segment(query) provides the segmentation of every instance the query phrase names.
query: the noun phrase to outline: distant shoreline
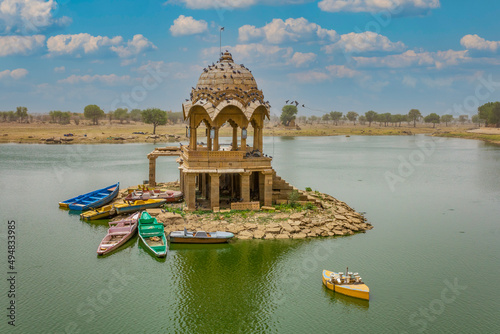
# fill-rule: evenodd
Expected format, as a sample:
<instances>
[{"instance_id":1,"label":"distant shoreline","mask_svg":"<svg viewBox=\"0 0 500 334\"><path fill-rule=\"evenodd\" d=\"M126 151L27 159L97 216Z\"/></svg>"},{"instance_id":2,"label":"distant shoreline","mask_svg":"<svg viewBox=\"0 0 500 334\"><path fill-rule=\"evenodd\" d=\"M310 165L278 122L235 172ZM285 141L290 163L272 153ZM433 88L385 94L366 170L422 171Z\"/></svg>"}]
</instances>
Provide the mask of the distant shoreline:
<instances>
[{"instance_id":1,"label":"distant shoreline","mask_svg":"<svg viewBox=\"0 0 500 334\"><path fill-rule=\"evenodd\" d=\"M51 144L100 144L123 143L154 143L168 145L177 145L181 141L186 142L186 124L181 124L158 126L156 130L156 137L152 137L153 125L138 123L122 124L116 123L102 122L98 126L88 125L78 125L40 124L0 123L0 143ZM433 127L427 124L419 124L415 127L406 125L398 126L381 126L372 122L371 127L364 125L338 125L328 124L300 125L300 128L287 128L280 126L265 125L264 132L265 137L301 136L308 137L345 135L349 136L360 135L367 136L406 135L423 134L435 136L482 140L500 146L500 129L492 128L482 128L478 129L469 124L463 126L451 125L447 127L443 124ZM232 128L225 127L220 130L220 136L230 137L232 133ZM205 137L205 129L201 127L198 131L199 141L203 141ZM249 137L253 129L249 128ZM64 136L64 134L73 134L73 136Z\"/></svg>"}]
</instances>

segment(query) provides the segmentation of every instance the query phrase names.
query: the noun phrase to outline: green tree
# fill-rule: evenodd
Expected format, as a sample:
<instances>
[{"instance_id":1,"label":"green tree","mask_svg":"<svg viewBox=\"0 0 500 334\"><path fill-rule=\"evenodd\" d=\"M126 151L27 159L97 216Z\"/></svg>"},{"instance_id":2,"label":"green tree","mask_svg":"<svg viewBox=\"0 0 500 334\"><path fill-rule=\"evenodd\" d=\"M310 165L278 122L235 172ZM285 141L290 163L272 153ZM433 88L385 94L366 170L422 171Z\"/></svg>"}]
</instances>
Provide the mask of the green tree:
<instances>
[{"instance_id":1,"label":"green tree","mask_svg":"<svg viewBox=\"0 0 500 334\"><path fill-rule=\"evenodd\" d=\"M104 111L102 109L96 105L87 105L84 109L84 117L88 119L93 120L92 121L94 125L98 125L98 123L99 119L103 118L105 115Z\"/></svg>"},{"instance_id":2,"label":"green tree","mask_svg":"<svg viewBox=\"0 0 500 334\"><path fill-rule=\"evenodd\" d=\"M328 123L328 122L331 118L330 119L330 115L331 114L327 113L322 116L322 120L327 123Z\"/></svg>"},{"instance_id":3,"label":"green tree","mask_svg":"<svg viewBox=\"0 0 500 334\"><path fill-rule=\"evenodd\" d=\"M473 115L471 119L471 120L473 123L478 125L478 127L481 127L481 121L478 114L474 115Z\"/></svg>"},{"instance_id":4,"label":"green tree","mask_svg":"<svg viewBox=\"0 0 500 334\"><path fill-rule=\"evenodd\" d=\"M141 114L143 122L147 124L153 124L154 128L153 130L153 134L155 134L156 128L159 125L165 125L167 121L167 113L164 111L157 108L151 108L149 109L143 110Z\"/></svg>"},{"instance_id":5,"label":"green tree","mask_svg":"<svg viewBox=\"0 0 500 334\"><path fill-rule=\"evenodd\" d=\"M381 120L384 122L384 126L388 127L388 123L392 121L392 117L391 113L385 113L381 114Z\"/></svg>"},{"instance_id":6,"label":"green tree","mask_svg":"<svg viewBox=\"0 0 500 334\"><path fill-rule=\"evenodd\" d=\"M500 127L500 102L488 102L478 108L479 116L479 118L485 121L485 126L488 126L488 124L495 124L496 127Z\"/></svg>"},{"instance_id":7,"label":"green tree","mask_svg":"<svg viewBox=\"0 0 500 334\"><path fill-rule=\"evenodd\" d=\"M409 121L410 120L412 120L414 124L414 127L416 127L416 121L422 117L422 116L419 110L417 109L411 109L408 114Z\"/></svg>"},{"instance_id":8,"label":"green tree","mask_svg":"<svg viewBox=\"0 0 500 334\"><path fill-rule=\"evenodd\" d=\"M338 121L342 118L343 113L338 111L331 111L330 114L330 119L335 122L335 125L338 125Z\"/></svg>"},{"instance_id":9,"label":"green tree","mask_svg":"<svg viewBox=\"0 0 500 334\"><path fill-rule=\"evenodd\" d=\"M361 125L366 125L364 124L368 121L367 120L366 116L362 115L360 116L359 116L358 120Z\"/></svg>"},{"instance_id":10,"label":"green tree","mask_svg":"<svg viewBox=\"0 0 500 334\"><path fill-rule=\"evenodd\" d=\"M453 121L453 116L449 114L445 114L447 115L442 115L441 118L441 122L446 124L444 125L447 126L449 125L447 124Z\"/></svg>"},{"instance_id":11,"label":"green tree","mask_svg":"<svg viewBox=\"0 0 500 334\"><path fill-rule=\"evenodd\" d=\"M365 113L366 120L367 120L369 124L369 128L370 127L372 122L376 120L375 119L377 114L375 111L370 110Z\"/></svg>"},{"instance_id":12,"label":"green tree","mask_svg":"<svg viewBox=\"0 0 500 334\"><path fill-rule=\"evenodd\" d=\"M128 109L120 108L118 108L113 112L114 118L120 121L120 124L122 124L125 120L129 119L130 115L128 113Z\"/></svg>"},{"instance_id":13,"label":"green tree","mask_svg":"<svg viewBox=\"0 0 500 334\"><path fill-rule=\"evenodd\" d=\"M139 109L134 109L130 111L130 116L131 120L136 121L141 121L142 119L141 110Z\"/></svg>"},{"instance_id":14,"label":"green tree","mask_svg":"<svg viewBox=\"0 0 500 334\"><path fill-rule=\"evenodd\" d=\"M291 121L295 120L298 110L296 106L292 105L285 105L282 109L282 113L280 117L280 121L281 121L283 125L287 126L289 125Z\"/></svg>"},{"instance_id":15,"label":"green tree","mask_svg":"<svg viewBox=\"0 0 500 334\"><path fill-rule=\"evenodd\" d=\"M354 124L355 126L356 124L356 122L358 115L357 113L353 111L349 111L346 115L346 116L348 120L353 122Z\"/></svg>"},{"instance_id":16,"label":"green tree","mask_svg":"<svg viewBox=\"0 0 500 334\"><path fill-rule=\"evenodd\" d=\"M311 124L313 124L318 121L318 117L314 115L313 115L309 117L309 120Z\"/></svg>"},{"instance_id":17,"label":"green tree","mask_svg":"<svg viewBox=\"0 0 500 334\"><path fill-rule=\"evenodd\" d=\"M468 122L468 115L459 115L458 121L463 125L467 120Z\"/></svg>"},{"instance_id":18,"label":"green tree","mask_svg":"<svg viewBox=\"0 0 500 334\"><path fill-rule=\"evenodd\" d=\"M440 121L440 117L436 113L432 113L424 117L424 121L427 123L433 123L433 128L435 128L436 123L439 123Z\"/></svg>"},{"instance_id":19,"label":"green tree","mask_svg":"<svg viewBox=\"0 0 500 334\"><path fill-rule=\"evenodd\" d=\"M61 112L60 118L59 121L60 124L69 124L71 119L71 112L67 111L69 112Z\"/></svg>"},{"instance_id":20,"label":"green tree","mask_svg":"<svg viewBox=\"0 0 500 334\"><path fill-rule=\"evenodd\" d=\"M22 123L24 118L28 118L28 111L27 107L19 106L18 106L16 110L16 115L19 121L20 122Z\"/></svg>"}]
</instances>

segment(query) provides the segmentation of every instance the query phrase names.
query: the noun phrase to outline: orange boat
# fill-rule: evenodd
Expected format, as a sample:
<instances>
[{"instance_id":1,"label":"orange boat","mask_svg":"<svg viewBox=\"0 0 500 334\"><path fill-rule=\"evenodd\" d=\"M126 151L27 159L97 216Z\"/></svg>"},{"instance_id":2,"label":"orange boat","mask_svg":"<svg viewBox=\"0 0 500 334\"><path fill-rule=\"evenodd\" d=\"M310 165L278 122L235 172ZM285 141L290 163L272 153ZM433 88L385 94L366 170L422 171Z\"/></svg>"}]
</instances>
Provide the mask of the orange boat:
<instances>
[{"instance_id":1,"label":"orange boat","mask_svg":"<svg viewBox=\"0 0 500 334\"><path fill-rule=\"evenodd\" d=\"M323 270L322 277L323 284L329 289L342 294L349 296L366 300L369 300L369 288L362 280L358 273L353 273L346 271L346 273L340 272L334 272L326 270Z\"/></svg>"}]
</instances>

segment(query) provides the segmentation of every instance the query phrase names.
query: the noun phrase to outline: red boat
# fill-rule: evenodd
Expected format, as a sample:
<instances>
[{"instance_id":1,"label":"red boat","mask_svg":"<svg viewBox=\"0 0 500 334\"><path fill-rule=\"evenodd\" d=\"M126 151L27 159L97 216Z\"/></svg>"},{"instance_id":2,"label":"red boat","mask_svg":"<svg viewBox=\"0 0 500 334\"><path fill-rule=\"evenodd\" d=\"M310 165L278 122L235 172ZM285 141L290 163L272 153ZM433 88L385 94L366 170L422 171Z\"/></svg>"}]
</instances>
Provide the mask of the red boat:
<instances>
[{"instance_id":1,"label":"red boat","mask_svg":"<svg viewBox=\"0 0 500 334\"><path fill-rule=\"evenodd\" d=\"M168 202L179 202L183 200L183 193L179 191L165 190L167 191L155 190L144 190L146 191L139 190L135 190L126 196L124 200L127 201L143 200L154 199L164 199Z\"/></svg>"}]
</instances>

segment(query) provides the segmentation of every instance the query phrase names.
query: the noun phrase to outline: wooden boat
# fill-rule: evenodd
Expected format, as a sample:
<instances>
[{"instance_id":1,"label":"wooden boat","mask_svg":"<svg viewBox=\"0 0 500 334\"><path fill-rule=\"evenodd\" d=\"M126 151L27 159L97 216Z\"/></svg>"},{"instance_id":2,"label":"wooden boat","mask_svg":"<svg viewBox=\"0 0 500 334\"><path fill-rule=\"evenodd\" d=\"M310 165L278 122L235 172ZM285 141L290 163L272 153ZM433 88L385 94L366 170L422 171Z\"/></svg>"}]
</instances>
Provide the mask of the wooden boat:
<instances>
[{"instance_id":1,"label":"wooden boat","mask_svg":"<svg viewBox=\"0 0 500 334\"><path fill-rule=\"evenodd\" d=\"M369 300L369 287L363 283L360 276L356 273L351 273L346 270L346 274L339 272L334 272L326 270L323 270L322 277L323 284L329 289L342 294L353 297L362 299Z\"/></svg>"},{"instance_id":2,"label":"wooden boat","mask_svg":"<svg viewBox=\"0 0 500 334\"><path fill-rule=\"evenodd\" d=\"M87 220L85 221L100 219L106 218L110 216L112 216L116 214L116 210L112 204L110 205L106 205L100 208L87 211L83 212L80 216L82 220Z\"/></svg>"},{"instance_id":3,"label":"wooden boat","mask_svg":"<svg viewBox=\"0 0 500 334\"><path fill-rule=\"evenodd\" d=\"M148 208L155 208L160 206L167 202L166 201L165 199L151 199L147 200L139 200L128 202L117 204L114 205L116 210L116 214L121 214L125 213L138 211L147 209Z\"/></svg>"},{"instance_id":4,"label":"wooden boat","mask_svg":"<svg viewBox=\"0 0 500 334\"><path fill-rule=\"evenodd\" d=\"M119 183L84 194L61 202L59 202L59 206L64 208L68 208L71 210L85 211L91 208L96 208L104 205L108 203L116 197L118 193L119 189Z\"/></svg>"},{"instance_id":5,"label":"wooden boat","mask_svg":"<svg viewBox=\"0 0 500 334\"><path fill-rule=\"evenodd\" d=\"M156 199L164 199L168 202L179 202L183 200L183 193L179 191L165 190L164 191L156 189L157 190L135 190L130 193L125 197L125 201L141 200Z\"/></svg>"},{"instance_id":6,"label":"wooden boat","mask_svg":"<svg viewBox=\"0 0 500 334\"><path fill-rule=\"evenodd\" d=\"M167 242L165 235L164 228L163 224L157 222L156 218L151 217L151 215L145 211L143 211L140 216L139 221L139 236L140 238L150 251L151 251L158 257L165 257L168 251Z\"/></svg>"},{"instance_id":7,"label":"wooden boat","mask_svg":"<svg viewBox=\"0 0 500 334\"><path fill-rule=\"evenodd\" d=\"M108 222L110 227L106 235L102 240L98 247L97 252L98 255L104 255L116 249L122 245L132 237L135 233L137 229L139 215L140 213L138 212L133 214L125 219L118 221L112 222Z\"/></svg>"},{"instance_id":8,"label":"wooden boat","mask_svg":"<svg viewBox=\"0 0 500 334\"><path fill-rule=\"evenodd\" d=\"M188 232L185 228L184 231L172 231L169 236L170 242L175 243L200 243L207 244L224 243L229 241L229 239L233 238L235 234L228 232L223 232L219 231L213 232L198 231L196 232Z\"/></svg>"}]
</instances>

